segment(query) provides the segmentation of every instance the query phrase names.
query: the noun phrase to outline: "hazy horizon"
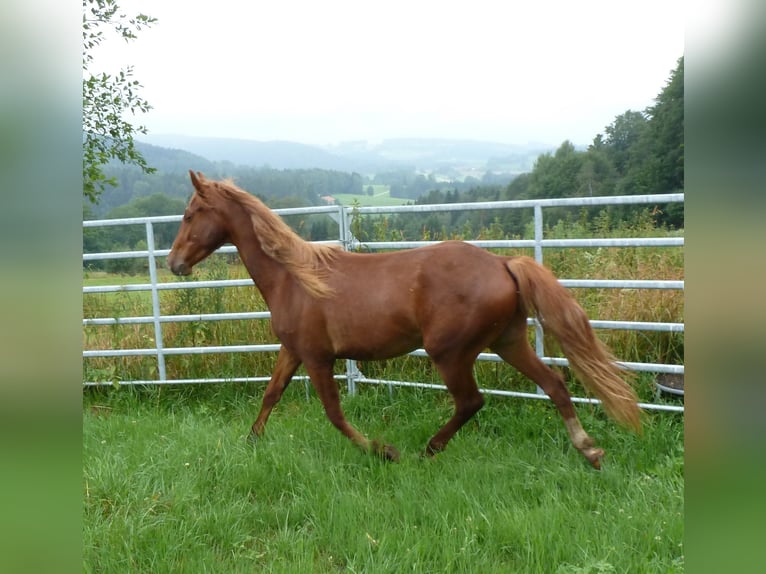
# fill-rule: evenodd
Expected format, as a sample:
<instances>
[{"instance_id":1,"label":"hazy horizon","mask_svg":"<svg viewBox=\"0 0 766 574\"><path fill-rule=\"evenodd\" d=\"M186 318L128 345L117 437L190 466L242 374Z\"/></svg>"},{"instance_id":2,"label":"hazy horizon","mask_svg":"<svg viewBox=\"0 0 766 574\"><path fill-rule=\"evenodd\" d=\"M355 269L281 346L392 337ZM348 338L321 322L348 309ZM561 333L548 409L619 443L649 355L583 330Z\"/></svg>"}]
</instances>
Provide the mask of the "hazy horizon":
<instances>
[{"instance_id":1,"label":"hazy horizon","mask_svg":"<svg viewBox=\"0 0 766 574\"><path fill-rule=\"evenodd\" d=\"M388 142L401 141L426 141L459 142L498 145L512 147L559 147L565 140L558 142L533 141L517 142L500 141L496 140L465 137L416 136L388 137L369 139L359 138L327 143L322 142L298 141L293 139L279 138L260 139L249 137L210 135L205 135L175 132L176 133L166 132L160 133L150 132L146 134L137 134L136 140L151 144L151 140L184 138L214 140L225 140L262 143L293 143L330 149L338 147L359 144L365 144L370 147ZM587 147L592 141L576 142L568 139L576 147Z\"/></svg>"},{"instance_id":2,"label":"hazy horizon","mask_svg":"<svg viewBox=\"0 0 766 574\"><path fill-rule=\"evenodd\" d=\"M522 145L532 141L557 146L566 140L585 146L626 110L643 111L663 89L684 50L684 9L680 1L656 0L618 3L602 0L582 5L563 0L516 5L487 0L458 5L426 0L415 3L392 0L383 4L328 0L322 3L294 0L266 4L219 0L213 9L201 9L176 0L120 0L121 12L131 16L142 12L159 19L151 28L140 31L135 41L108 40L95 51L94 71L114 72L131 64L144 96L154 108L147 113L127 118L155 135L171 134L264 141L286 141L325 146L349 141L418 138L460 139Z\"/></svg>"}]
</instances>

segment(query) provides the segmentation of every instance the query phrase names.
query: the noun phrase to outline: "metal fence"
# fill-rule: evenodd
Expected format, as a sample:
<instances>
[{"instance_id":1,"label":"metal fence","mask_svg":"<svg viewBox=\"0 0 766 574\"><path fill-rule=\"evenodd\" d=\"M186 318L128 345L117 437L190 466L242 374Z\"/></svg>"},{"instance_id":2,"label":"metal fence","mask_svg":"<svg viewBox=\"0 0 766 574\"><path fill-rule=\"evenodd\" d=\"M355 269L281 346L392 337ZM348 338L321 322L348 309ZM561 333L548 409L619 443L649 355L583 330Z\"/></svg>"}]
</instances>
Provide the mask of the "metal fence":
<instances>
[{"instance_id":1,"label":"metal fence","mask_svg":"<svg viewBox=\"0 0 766 574\"><path fill-rule=\"evenodd\" d=\"M171 216L83 221L84 228L112 226L137 225L145 227L147 250L83 254L83 262L141 257L148 261L150 283L140 284L121 284L83 287L83 294L138 291L151 291L152 315L131 317L84 317L83 326L101 325L153 324L155 346L150 348L109 349L105 350L83 349L83 358L146 356L157 357L157 379L120 381L120 384L165 384L269 381L270 375L229 378L167 379L164 358L172 355L256 352L275 352L280 347L276 344L165 347L163 343L163 324L174 322L236 320L267 320L271 315L267 312L162 315L158 293L164 290L253 286L251 279L234 280L192 281L160 283L157 277L157 260L168 255L169 249L155 248L154 224L180 222L182 215ZM534 238L521 240L468 241L483 248L533 248L536 261L543 262L544 248L626 247L678 247L684 245L684 237L564 239L544 239L543 209L555 207L581 207L615 205L664 204L684 201L684 193L671 194L553 199L377 207L326 206L275 210L280 216L326 214L338 223L339 233L338 242L347 250L407 249L434 243L426 241L376 242L361 242L351 234L352 217L388 213L433 213L440 212L515 209L532 209L534 213ZM684 290L684 281L650 280L582 280L561 278L560 283L569 288L661 289ZM346 372L335 377L346 382L349 393L354 393L357 385L362 383L442 389L447 388L442 385L368 378L359 370L356 362L348 360L346 364ZM684 323L617 321L594 321L590 322L594 328L684 333ZM629 370L684 375L684 365L634 362L620 362ZM534 326L537 353L546 364L568 366L566 359L544 356L542 326L534 319L529 319L529 324ZM547 398L540 389L535 393L482 388L482 393L536 399ZM658 403L640 403L646 409L684 411L683 405ZM500 358L492 353L481 353L478 360L501 362ZM86 386L112 384L112 381L83 381ZM218 253L236 253L234 246L228 245L219 249ZM599 402L592 398L572 397L575 402ZM412 356L427 356L423 348L412 352Z\"/></svg>"}]
</instances>

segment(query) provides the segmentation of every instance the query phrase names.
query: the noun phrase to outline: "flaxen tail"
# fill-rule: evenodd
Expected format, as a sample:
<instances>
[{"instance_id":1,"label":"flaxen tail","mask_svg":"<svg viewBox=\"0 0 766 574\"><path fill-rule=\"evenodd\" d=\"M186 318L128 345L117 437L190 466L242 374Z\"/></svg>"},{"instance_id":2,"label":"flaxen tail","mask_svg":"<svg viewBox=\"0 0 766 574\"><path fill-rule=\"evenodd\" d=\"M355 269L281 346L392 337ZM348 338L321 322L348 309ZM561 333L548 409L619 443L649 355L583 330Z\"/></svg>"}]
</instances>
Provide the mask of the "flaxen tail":
<instances>
[{"instance_id":1,"label":"flaxen tail","mask_svg":"<svg viewBox=\"0 0 766 574\"><path fill-rule=\"evenodd\" d=\"M585 312L565 287L561 285L551 271L539 264L532 258L522 256L508 259L507 266L518 285L521 301L527 312L535 312L544 329L557 339L574 372L592 394L601 401L607 414L617 422L636 431L641 429L640 411L635 392L623 379L624 372L615 364L615 360L608 348L596 337Z\"/></svg>"}]
</instances>

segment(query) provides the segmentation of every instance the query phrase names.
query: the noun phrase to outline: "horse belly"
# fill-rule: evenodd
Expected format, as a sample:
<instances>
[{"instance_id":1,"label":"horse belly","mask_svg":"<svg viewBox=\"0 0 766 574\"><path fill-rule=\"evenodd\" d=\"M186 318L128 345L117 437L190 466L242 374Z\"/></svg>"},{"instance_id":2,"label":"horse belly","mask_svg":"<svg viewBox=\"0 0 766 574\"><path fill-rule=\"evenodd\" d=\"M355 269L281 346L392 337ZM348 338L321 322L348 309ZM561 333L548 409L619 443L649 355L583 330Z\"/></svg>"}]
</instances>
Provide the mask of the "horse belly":
<instances>
[{"instance_id":1,"label":"horse belly","mask_svg":"<svg viewBox=\"0 0 766 574\"><path fill-rule=\"evenodd\" d=\"M402 355L422 346L422 336L420 330L410 317L397 312L378 313L363 309L351 309L346 311L345 316L337 317L327 326L336 357L359 360L371 360L386 359Z\"/></svg>"}]
</instances>

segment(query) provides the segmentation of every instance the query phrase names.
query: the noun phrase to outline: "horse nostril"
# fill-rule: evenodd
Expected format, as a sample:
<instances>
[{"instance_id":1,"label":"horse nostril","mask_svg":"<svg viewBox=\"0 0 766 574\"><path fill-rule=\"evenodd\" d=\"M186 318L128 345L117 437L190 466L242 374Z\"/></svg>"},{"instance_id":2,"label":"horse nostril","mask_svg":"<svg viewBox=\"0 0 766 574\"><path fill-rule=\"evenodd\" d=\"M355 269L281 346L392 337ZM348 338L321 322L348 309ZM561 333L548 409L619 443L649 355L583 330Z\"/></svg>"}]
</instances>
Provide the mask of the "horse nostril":
<instances>
[{"instance_id":1,"label":"horse nostril","mask_svg":"<svg viewBox=\"0 0 766 574\"><path fill-rule=\"evenodd\" d=\"M167 265L173 274L178 275L187 275L191 272L187 265L183 262L177 262L172 255L167 258Z\"/></svg>"}]
</instances>

